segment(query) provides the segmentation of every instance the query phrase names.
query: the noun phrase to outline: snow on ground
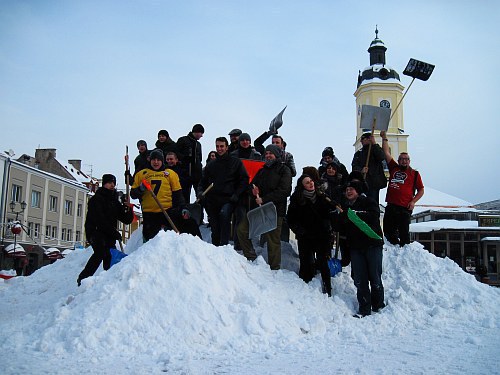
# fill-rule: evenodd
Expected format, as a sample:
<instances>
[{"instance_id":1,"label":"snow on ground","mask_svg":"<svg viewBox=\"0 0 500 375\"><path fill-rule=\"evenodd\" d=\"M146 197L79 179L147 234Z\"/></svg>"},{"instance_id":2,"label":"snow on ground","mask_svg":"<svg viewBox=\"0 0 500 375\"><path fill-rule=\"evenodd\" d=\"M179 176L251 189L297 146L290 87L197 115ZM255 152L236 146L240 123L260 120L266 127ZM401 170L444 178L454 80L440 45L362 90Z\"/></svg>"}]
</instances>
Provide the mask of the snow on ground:
<instances>
[{"instance_id":1,"label":"snow on ground","mask_svg":"<svg viewBox=\"0 0 500 375\"><path fill-rule=\"evenodd\" d=\"M349 267L333 279L333 298L327 298L321 291L319 276L307 285L296 276L298 257L289 245L284 248L283 270L271 271L261 256L252 264L229 246L219 248L188 235L163 232L144 245L140 245L140 231L135 231L126 250L130 255L106 272L99 270L94 277L84 280L81 287L76 287L76 279L91 253L91 249L78 250L27 277L17 277L0 282L1 374L158 374L167 372L177 374L378 374L490 374L499 373L500 290L480 283L450 260L435 257L417 243L400 248L387 245L384 252L384 282L388 306L380 313L361 319L351 317L358 307Z\"/></svg>"}]
</instances>

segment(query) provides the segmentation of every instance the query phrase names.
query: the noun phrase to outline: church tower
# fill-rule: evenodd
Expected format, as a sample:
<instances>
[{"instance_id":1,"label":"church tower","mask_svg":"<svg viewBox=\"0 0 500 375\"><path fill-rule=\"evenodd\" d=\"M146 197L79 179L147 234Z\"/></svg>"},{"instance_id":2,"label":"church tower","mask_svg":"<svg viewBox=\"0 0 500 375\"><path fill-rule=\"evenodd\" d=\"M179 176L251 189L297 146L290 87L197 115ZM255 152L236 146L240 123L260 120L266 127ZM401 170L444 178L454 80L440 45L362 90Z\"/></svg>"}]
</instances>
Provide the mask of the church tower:
<instances>
[{"instance_id":1,"label":"church tower","mask_svg":"<svg viewBox=\"0 0 500 375\"><path fill-rule=\"evenodd\" d=\"M375 38L371 43L368 49L370 56L370 66L359 72L357 86L354 96L356 97L357 120L356 125L356 140L354 145L357 151L361 146L360 139L363 129L360 129L361 113L362 104L391 108L391 119L387 133L392 155L397 155L401 152L407 152L407 141L408 135L404 133L403 108L403 104L401 103L395 114L394 111L402 99L404 87L400 81L399 74L393 69L386 65L386 48L384 42L378 38L378 30L376 27L375 34ZM380 145L380 139L377 137L378 131L376 131L376 140Z\"/></svg>"}]
</instances>

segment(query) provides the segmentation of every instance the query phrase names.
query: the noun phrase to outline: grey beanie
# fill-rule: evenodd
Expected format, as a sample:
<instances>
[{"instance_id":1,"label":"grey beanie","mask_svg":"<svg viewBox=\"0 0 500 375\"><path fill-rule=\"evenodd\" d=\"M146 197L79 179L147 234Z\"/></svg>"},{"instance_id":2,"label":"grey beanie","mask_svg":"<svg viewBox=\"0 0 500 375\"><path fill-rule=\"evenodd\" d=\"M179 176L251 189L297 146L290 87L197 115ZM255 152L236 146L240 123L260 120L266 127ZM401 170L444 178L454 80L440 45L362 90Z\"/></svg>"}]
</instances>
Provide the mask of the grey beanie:
<instances>
[{"instance_id":1,"label":"grey beanie","mask_svg":"<svg viewBox=\"0 0 500 375\"><path fill-rule=\"evenodd\" d=\"M277 146L273 144L269 144L271 145L266 146L265 151L268 151L272 153L277 157L275 158L281 158L281 149Z\"/></svg>"}]
</instances>

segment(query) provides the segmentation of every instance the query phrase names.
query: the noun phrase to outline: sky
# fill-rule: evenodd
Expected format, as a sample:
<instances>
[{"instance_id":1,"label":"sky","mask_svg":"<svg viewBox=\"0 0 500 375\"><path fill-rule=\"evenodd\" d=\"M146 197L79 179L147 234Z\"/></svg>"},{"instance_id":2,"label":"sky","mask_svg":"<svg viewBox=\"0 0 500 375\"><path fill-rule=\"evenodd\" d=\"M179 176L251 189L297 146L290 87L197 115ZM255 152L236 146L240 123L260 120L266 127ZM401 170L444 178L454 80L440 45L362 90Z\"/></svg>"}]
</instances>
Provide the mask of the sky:
<instances>
[{"instance_id":1,"label":"sky","mask_svg":"<svg viewBox=\"0 0 500 375\"><path fill-rule=\"evenodd\" d=\"M4 354L0 363L0 374L18 374L321 374L499 374L500 289L480 283L450 259L435 257L416 243L403 247L386 245L383 257L383 280L387 306L379 313L360 319L352 317L357 308L355 288L348 267L332 279L333 297L322 294L320 275L307 284L297 277L298 261L295 242L283 249L282 270L272 272L266 262L267 252L261 248L255 249L260 256L252 264L230 246L217 247L189 235L163 232L142 246L142 230L136 230L124 249L129 255L108 271L99 270L77 288L76 279L92 252L91 248L72 251L63 259L38 270L30 276L0 280L0 349ZM209 233L205 227L203 234L206 242Z\"/></svg>"},{"instance_id":2,"label":"sky","mask_svg":"<svg viewBox=\"0 0 500 375\"><path fill-rule=\"evenodd\" d=\"M206 130L202 143L205 159L218 136L226 136L232 128L240 128L255 138L267 129L272 118L287 104L280 133L284 137L299 169L307 165L318 166L323 148L332 145L338 158L350 169L356 134L356 108L354 95L358 72L369 66L368 50L378 24L379 37L387 47L387 65L399 72L403 86L408 87L412 79L401 74L411 57L437 66L428 82L415 81L404 99L404 118L412 166L420 171L425 185L474 203L498 199L499 173L491 173L491 165L499 161L498 121L495 117L500 76L496 74L500 53L500 2L491 0L474 2L468 1L373 2L369 1L153 1L0 1L0 146L2 151L13 150L18 157L24 154L34 155L36 148L56 148L59 160L82 159L83 171L99 177L104 173L123 174L125 145L135 157L137 140L145 139L152 148L159 129L167 129L174 140L188 133L196 122L203 124Z\"/></svg>"}]
</instances>

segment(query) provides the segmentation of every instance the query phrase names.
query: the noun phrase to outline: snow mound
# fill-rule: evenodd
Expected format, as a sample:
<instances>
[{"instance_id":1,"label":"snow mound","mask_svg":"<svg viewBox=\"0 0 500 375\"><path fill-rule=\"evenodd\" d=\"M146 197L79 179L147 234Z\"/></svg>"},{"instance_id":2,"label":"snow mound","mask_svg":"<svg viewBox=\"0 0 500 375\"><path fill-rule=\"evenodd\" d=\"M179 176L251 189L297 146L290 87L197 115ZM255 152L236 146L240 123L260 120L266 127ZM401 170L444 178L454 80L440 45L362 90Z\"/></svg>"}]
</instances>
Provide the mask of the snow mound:
<instances>
[{"instance_id":1,"label":"snow mound","mask_svg":"<svg viewBox=\"0 0 500 375\"><path fill-rule=\"evenodd\" d=\"M8 339L0 342L0 348L7 352L31 352L65 359L97 355L130 358L140 356L163 363L171 363L173 356L183 363L188 352L198 360L223 353L228 358L259 353L294 352L328 346L340 348L352 345L359 351L373 350L373 338L390 341L395 337L415 337L420 332L439 330L440 335L453 335L459 328L469 345L481 345L481 331L498 330L500 326L500 290L479 283L450 260L435 257L416 242L403 248L385 245L383 278L388 306L382 312L361 320L351 318L357 307L355 288L348 268L333 279L333 298L328 298L321 292L319 276L307 285L293 272L285 270L271 271L262 257L250 263L230 246L216 247L189 235L179 235L165 231L141 247L138 239L129 241L128 256L106 272L98 271L95 276L84 280L81 287L76 288L76 279L91 253L91 249L74 251L65 258L38 270L29 277L15 278L0 284L0 313L4 318L0 323L0 329ZM20 330L17 325L19 321L33 330Z\"/></svg>"}]
</instances>

